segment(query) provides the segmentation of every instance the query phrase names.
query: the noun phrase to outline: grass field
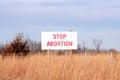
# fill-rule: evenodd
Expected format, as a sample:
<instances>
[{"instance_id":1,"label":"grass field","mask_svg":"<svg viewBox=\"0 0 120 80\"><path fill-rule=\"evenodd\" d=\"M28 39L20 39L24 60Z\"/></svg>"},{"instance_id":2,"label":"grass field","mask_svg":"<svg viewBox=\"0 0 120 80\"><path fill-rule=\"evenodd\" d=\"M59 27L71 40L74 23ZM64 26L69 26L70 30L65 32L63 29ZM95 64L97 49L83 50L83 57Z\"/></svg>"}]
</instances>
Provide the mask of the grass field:
<instances>
[{"instance_id":1,"label":"grass field","mask_svg":"<svg viewBox=\"0 0 120 80\"><path fill-rule=\"evenodd\" d=\"M39 55L31 55L24 58L16 57L7 57L3 59L0 55L0 80L120 80L120 55L117 55L116 59L111 60L111 56L109 54L99 55L87 55L86 57L86 61L84 55L77 55L67 56L63 55L59 56L57 55L53 55L49 57L47 55L43 55L37 54Z\"/></svg>"}]
</instances>

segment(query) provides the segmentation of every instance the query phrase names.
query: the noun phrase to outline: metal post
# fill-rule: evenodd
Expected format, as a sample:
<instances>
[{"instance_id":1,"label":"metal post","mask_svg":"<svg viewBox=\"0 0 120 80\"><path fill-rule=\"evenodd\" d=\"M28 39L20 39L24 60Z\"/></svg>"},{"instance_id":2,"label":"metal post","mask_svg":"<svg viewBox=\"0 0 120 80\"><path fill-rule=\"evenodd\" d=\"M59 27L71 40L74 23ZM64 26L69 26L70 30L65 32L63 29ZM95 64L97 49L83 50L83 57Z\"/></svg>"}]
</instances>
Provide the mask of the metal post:
<instances>
[{"instance_id":1,"label":"metal post","mask_svg":"<svg viewBox=\"0 0 120 80\"><path fill-rule=\"evenodd\" d=\"M86 80L87 74L86 75L87 71L86 62L87 54L85 49L84 58L84 63L85 75L85 80Z\"/></svg>"},{"instance_id":2,"label":"metal post","mask_svg":"<svg viewBox=\"0 0 120 80\"><path fill-rule=\"evenodd\" d=\"M113 73L112 75L113 71L113 52L111 50L110 55L110 74L112 80L113 78Z\"/></svg>"},{"instance_id":3,"label":"metal post","mask_svg":"<svg viewBox=\"0 0 120 80\"><path fill-rule=\"evenodd\" d=\"M86 64L86 57L87 55L85 50L85 52L85 66Z\"/></svg>"}]
</instances>

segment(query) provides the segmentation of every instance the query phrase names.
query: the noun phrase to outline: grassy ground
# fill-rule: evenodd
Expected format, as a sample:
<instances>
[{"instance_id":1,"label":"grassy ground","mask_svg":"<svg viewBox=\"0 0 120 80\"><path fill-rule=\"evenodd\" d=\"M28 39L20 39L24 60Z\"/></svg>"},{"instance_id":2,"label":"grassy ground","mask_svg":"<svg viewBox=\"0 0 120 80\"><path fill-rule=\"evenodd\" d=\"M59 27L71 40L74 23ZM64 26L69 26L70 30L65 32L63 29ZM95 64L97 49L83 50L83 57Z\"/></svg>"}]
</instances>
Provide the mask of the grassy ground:
<instances>
[{"instance_id":1,"label":"grassy ground","mask_svg":"<svg viewBox=\"0 0 120 80\"><path fill-rule=\"evenodd\" d=\"M87 55L85 60L85 58L84 55L75 55L69 56L61 55L63 56L54 55L49 57L46 55L42 55L38 54L40 55L32 55L28 57L28 56L24 58L14 57L7 57L3 59L0 55L0 80L120 80L120 55L117 56L115 60L111 60L110 58L112 57L108 54L106 55Z\"/></svg>"}]
</instances>

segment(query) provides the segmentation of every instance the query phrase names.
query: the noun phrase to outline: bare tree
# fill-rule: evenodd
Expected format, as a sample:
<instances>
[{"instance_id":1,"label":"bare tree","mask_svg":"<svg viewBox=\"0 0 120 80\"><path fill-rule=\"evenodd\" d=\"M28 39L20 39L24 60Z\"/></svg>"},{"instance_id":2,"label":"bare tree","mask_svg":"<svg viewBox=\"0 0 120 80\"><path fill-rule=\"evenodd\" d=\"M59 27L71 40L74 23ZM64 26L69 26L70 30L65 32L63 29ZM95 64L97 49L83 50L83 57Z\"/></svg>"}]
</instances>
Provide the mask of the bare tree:
<instances>
[{"instance_id":1,"label":"bare tree","mask_svg":"<svg viewBox=\"0 0 120 80\"><path fill-rule=\"evenodd\" d=\"M29 39L29 43L28 43L30 50L31 53L35 53L43 51L41 49L41 42L37 42Z\"/></svg>"},{"instance_id":2,"label":"bare tree","mask_svg":"<svg viewBox=\"0 0 120 80\"><path fill-rule=\"evenodd\" d=\"M93 39L93 43L96 50L96 52L100 52L100 49L103 41L100 39Z\"/></svg>"}]
</instances>

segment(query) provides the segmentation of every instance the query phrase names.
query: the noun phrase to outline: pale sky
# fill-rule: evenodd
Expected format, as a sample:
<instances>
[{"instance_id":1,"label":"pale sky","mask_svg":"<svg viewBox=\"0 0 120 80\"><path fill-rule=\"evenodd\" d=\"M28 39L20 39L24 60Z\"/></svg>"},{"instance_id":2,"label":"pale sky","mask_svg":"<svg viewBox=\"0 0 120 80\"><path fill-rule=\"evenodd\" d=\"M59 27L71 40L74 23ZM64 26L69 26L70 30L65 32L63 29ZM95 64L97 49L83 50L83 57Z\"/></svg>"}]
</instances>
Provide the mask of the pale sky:
<instances>
[{"instance_id":1,"label":"pale sky","mask_svg":"<svg viewBox=\"0 0 120 80\"><path fill-rule=\"evenodd\" d=\"M92 40L95 38L98 39L102 39L103 41L102 49L103 48L107 49L114 48L120 51L120 4L120 0L0 0L0 43L3 42L9 41L13 39L16 33L24 33L27 38L28 36L32 39L37 41L41 41L40 40L41 31L67 31L71 29L78 32L78 43L83 44L81 43L85 42L87 47L92 48L93 48Z\"/></svg>"}]
</instances>

